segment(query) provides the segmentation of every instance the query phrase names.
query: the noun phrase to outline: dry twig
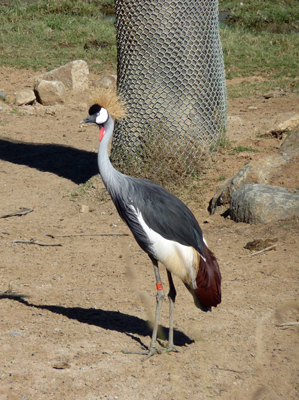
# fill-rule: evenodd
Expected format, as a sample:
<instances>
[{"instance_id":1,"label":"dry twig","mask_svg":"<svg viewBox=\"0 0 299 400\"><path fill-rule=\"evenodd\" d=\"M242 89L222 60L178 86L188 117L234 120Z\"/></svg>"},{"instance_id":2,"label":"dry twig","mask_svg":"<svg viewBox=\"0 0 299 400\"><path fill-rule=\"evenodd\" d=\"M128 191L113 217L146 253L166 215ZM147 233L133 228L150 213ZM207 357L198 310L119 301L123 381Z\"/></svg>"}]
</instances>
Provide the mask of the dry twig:
<instances>
[{"instance_id":1,"label":"dry twig","mask_svg":"<svg viewBox=\"0 0 299 400\"><path fill-rule=\"evenodd\" d=\"M26 241L28 240L14 240L13 243L18 243L29 244L33 244L41 246L62 246L62 244L60 243L43 243L32 240Z\"/></svg>"},{"instance_id":2,"label":"dry twig","mask_svg":"<svg viewBox=\"0 0 299 400\"><path fill-rule=\"evenodd\" d=\"M252 257L253 256L269 250L277 246L277 244L275 244L271 246L257 252L253 253L248 256Z\"/></svg>"},{"instance_id":3,"label":"dry twig","mask_svg":"<svg viewBox=\"0 0 299 400\"><path fill-rule=\"evenodd\" d=\"M237 373L246 373L246 371L241 371L228 368L218 367L220 366L216 365L216 368L220 370L232 372Z\"/></svg>"},{"instance_id":4,"label":"dry twig","mask_svg":"<svg viewBox=\"0 0 299 400\"><path fill-rule=\"evenodd\" d=\"M289 323L284 323L278 324L275 326L280 327L286 327L299 325L299 322L287 322Z\"/></svg>"},{"instance_id":5,"label":"dry twig","mask_svg":"<svg viewBox=\"0 0 299 400\"><path fill-rule=\"evenodd\" d=\"M27 208L19 208L21 209L11 212L0 215L0 218L5 218L13 216L20 216L25 215L35 210Z\"/></svg>"},{"instance_id":6,"label":"dry twig","mask_svg":"<svg viewBox=\"0 0 299 400\"><path fill-rule=\"evenodd\" d=\"M125 233L105 233L101 234L76 234L58 235L55 236L50 234L45 234L45 236L48 236L52 238L59 237L72 237L89 236L129 236L129 234Z\"/></svg>"}]
</instances>

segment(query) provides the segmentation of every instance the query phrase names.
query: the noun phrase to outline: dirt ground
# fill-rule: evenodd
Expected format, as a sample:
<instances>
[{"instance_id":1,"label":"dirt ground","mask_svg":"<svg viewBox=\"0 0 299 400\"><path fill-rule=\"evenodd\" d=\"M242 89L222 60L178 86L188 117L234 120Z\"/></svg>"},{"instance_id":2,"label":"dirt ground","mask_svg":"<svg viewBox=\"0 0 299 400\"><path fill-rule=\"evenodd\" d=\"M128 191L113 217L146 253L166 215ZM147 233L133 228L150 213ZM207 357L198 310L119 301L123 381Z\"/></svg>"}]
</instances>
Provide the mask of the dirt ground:
<instances>
[{"instance_id":1,"label":"dirt ground","mask_svg":"<svg viewBox=\"0 0 299 400\"><path fill-rule=\"evenodd\" d=\"M251 146L260 152L233 153L222 148L201 179L202 189L197 192L198 202L192 202L190 206L202 227L207 242L217 256L222 274L222 303L210 313L203 313L194 306L191 296L180 281L174 277L177 292L174 341L181 352L158 355L142 362L142 356L122 354L121 350L138 350L142 344L149 346L151 330L149 322L153 318L156 290L151 262L138 246L103 189L100 177L83 184L97 173L96 155L98 143L98 129L79 127L78 122L87 115L87 101L85 95L71 97L66 105L55 107L30 106L0 111L0 350L0 399L18 400L25 399L112 399L178 400L185 399L299 399L299 277L298 270L299 248L299 222L294 220L255 226L237 223L221 216L221 211L212 216L208 216L207 207L222 174L228 179L248 161L276 152L283 140L272 138L265 139L257 137L299 112L299 98L287 92L285 96L266 100L262 97L229 100L228 136L234 145ZM0 87L7 95L32 85L37 73L1 68L0 73ZM251 240L277 239L276 247L255 255L243 247ZM162 343L168 332L168 302L166 298L161 315ZM2 216L22 208L34 210L23 215ZM14 243L15 240L35 241L58 246L41 246L36 244ZM161 267L164 286L168 291L166 271ZM299 186L288 172L288 185ZM278 175L276 184L283 185L283 179ZM117 234L113 236L98 236L101 234Z\"/></svg>"}]
</instances>

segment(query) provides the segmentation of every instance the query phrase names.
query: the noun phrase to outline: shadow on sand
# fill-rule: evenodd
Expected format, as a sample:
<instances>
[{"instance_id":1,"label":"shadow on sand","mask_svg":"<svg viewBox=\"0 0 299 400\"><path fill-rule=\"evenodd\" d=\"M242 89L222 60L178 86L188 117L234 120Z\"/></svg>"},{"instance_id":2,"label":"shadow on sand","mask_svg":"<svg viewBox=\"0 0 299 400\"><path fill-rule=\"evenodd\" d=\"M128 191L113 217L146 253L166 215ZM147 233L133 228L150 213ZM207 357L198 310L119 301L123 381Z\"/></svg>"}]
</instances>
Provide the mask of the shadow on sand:
<instances>
[{"instance_id":1,"label":"shadow on sand","mask_svg":"<svg viewBox=\"0 0 299 400\"><path fill-rule=\"evenodd\" d=\"M84 183L93 176L98 174L97 155L96 153L56 144L47 144L31 143L13 140L4 137L0 137L0 159L9 162L20 165L24 165L45 172L49 172L70 180L77 184Z\"/></svg>"},{"instance_id":2,"label":"shadow on sand","mask_svg":"<svg viewBox=\"0 0 299 400\"><path fill-rule=\"evenodd\" d=\"M0 293L0 299L10 299L23 304L26 306L41 310L47 310L53 313L67 317L67 318L76 320L80 322L99 327L106 330L111 330L126 334L142 345L140 339L133 336L136 334L144 337L151 336L152 331L150 327L150 323L137 317L122 313L117 311L113 311L98 309L87 309L79 307L65 307L53 305L36 305L31 303L26 300L26 296L18 294L12 294ZM174 329L174 342L176 346L180 347L188 345L195 342L182 332ZM159 334L159 338L164 339L168 338L168 328L161 327Z\"/></svg>"}]
</instances>

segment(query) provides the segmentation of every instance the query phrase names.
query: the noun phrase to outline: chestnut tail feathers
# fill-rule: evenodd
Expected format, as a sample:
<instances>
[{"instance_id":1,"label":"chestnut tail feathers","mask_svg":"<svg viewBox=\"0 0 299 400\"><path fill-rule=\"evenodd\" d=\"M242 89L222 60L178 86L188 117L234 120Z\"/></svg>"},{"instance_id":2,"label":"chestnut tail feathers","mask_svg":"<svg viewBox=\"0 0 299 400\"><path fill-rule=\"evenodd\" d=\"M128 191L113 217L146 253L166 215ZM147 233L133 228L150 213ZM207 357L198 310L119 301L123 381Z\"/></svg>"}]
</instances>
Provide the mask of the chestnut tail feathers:
<instances>
[{"instance_id":1,"label":"chestnut tail feathers","mask_svg":"<svg viewBox=\"0 0 299 400\"><path fill-rule=\"evenodd\" d=\"M215 307L221 303L221 276L219 267L216 258L206 245L204 245L204 255L205 261L201 256L199 259L199 267L196 279L197 287L194 294L197 298L199 302L203 307L203 311L210 311L212 306Z\"/></svg>"}]
</instances>

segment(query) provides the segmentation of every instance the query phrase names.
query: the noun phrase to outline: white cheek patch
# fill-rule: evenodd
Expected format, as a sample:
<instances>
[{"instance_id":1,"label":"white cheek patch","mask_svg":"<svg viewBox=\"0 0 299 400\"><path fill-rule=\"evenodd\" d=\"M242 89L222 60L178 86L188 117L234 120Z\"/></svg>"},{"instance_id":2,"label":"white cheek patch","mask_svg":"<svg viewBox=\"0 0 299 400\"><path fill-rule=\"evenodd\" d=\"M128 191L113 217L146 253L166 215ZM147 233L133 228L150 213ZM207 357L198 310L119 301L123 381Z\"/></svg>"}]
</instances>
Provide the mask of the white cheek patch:
<instances>
[{"instance_id":1,"label":"white cheek patch","mask_svg":"<svg viewBox=\"0 0 299 400\"><path fill-rule=\"evenodd\" d=\"M108 119L108 113L106 109L102 108L101 109L98 114L96 118L96 123L100 125L101 124L105 123Z\"/></svg>"}]
</instances>

